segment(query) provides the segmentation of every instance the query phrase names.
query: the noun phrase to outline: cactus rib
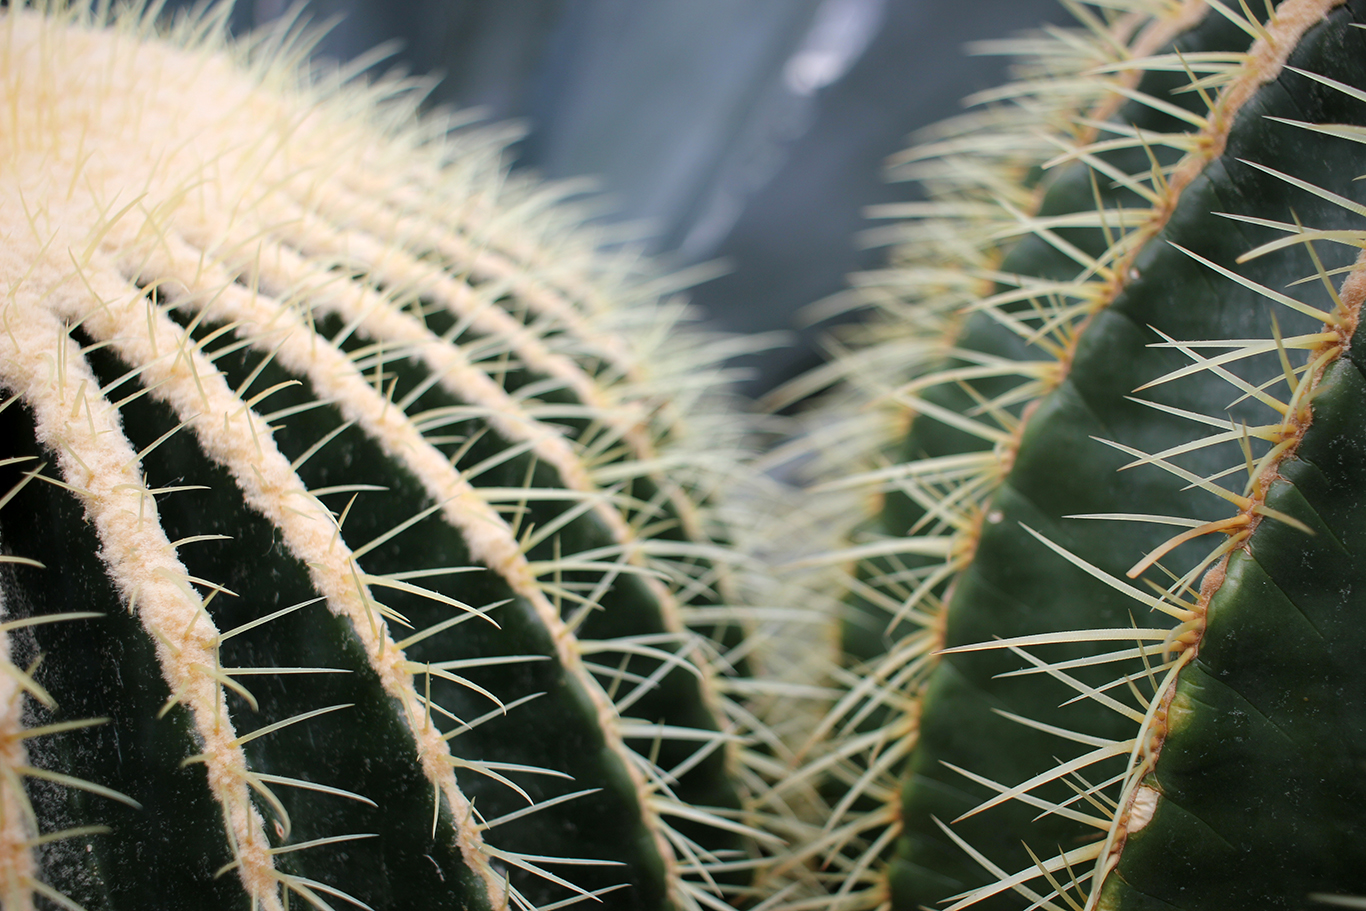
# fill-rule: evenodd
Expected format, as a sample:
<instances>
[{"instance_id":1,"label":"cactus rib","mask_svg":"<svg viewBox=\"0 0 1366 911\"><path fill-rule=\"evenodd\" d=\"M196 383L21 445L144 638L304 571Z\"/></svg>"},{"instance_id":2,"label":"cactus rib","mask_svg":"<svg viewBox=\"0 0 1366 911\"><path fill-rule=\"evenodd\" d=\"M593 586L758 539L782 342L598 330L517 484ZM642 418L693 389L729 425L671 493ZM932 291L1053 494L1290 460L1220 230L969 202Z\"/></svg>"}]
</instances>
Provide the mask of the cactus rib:
<instances>
[{"instance_id":1,"label":"cactus rib","mask_svg":"<svg viewBox=\"0 0 1366 911\"><path fill-rule=\"evenodd\" d=\"M1101 137L1063 142L1037 211L980 175L1004 137L990 134L930 147L926 179L946 184L948 197L903 215L958 219L954 243L977 242L967 277L995 283L955 326L957 286L939 299L941 316L911 316L911 340L941 363L886 395L917 416L890 464L827 486L886 493L874 533L817 561L862 560L852 583L844 646L868 671L842 674L846 693L822 725L836 740L805 772L807 780L829 774L836 815L815 849L841 866L828 888L850 905L1001 904L1013 888L1033 907L1095 907L1130 803L1142 791L1141 814L1163 806L1141 762L1126 772L1121 758L1154 746L1127 726L1161 727L1161 700L1138 690L1189 686L1172 649L1196 635L1199 575L1248 541L1249 529L1303 528L1306 519L1217 486L1233 470L1274 471L1295 447L1279 413L1271 423L1252 415L1258 403L1293 412L1342 341L1341 326L1315 327L1328 310L1278 289L1315 271L1307 253L1270 264L1265 257L1314 240L1352 244L1356 201L1340 175L1306 174L1284 158L1285 138L1270 121L1298 122L1329 136L1350 135L1359 113L1298 87L1300 72L1330 87L1344 79L1346 4L1281 3L1265 22L1216 2L1195 30L1137 60L1122 51L1100 71L1147 74L1135 85L1114 88L1113 120L1078 119ZM891 344L852 356L852 371L883 370L903 348ZM1278 358L1301 386L1288 405L1273 398ZM1236 383L1233 406L1197 385L1197 374ZM1168 572L1155 597L1114 577ZM1221 515L1195 499L1201 489L1234 500L1240 514ZM1169 616L1177 630L1128 616L1131 600ZM1002 264L981 265L980 251L1021 236ZM1172 864L1171 844L1143 829L1150 856ZM1115 520L1113 531L1079 531L1062 518ZM1288 236L1230 251L1233 236L1263 237L1269 229ZM1176 496L1161 480L1164 467L1198 492ZM1242 283L1230 292L1191 271L1191 265ZM1132 460L1098 453L1089 436L1109 440ZM1170 890L1170 873L1149 862L1150 881ZM1229 538L1211 555L1198 552L1207 534ZM1351 267L1334 255L1321 270L1332 276ZM1158 349L1145 353L1145 326L1156 327ZM1274 303L1286 332L1265 318L1265 303ZM1060 568L1035 535L1069 558ZM1238 219L1238 230L1207 216L1210 210ZM1325 222L1311 230L1297 227L1307 212ZM891 850L890 870L878 873L877 856ZM1117 897L1125 865L1103 894ZM927 260L916 261L911 277L930 274ZM1188 368L1168 359L1176 351L1191 355ZM1113 837L1109 846L1085 834L1096 829ZM953 341L926 345L942 327ZM1309 365L1289 366L1305 350ZM1216 432L1192 438L1191 426Z\"/></svg>"}]
</instances>

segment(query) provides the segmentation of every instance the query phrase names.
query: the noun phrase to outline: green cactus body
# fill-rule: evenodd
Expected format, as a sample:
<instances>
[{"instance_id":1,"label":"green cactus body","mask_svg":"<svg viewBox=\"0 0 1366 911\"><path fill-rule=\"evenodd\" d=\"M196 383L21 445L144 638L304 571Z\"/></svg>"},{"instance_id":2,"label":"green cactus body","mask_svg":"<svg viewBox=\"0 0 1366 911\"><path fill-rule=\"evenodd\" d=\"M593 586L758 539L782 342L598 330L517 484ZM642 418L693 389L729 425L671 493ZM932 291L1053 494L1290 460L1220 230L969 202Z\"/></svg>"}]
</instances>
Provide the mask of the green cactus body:
<instances>
[{"instance_id":1,"label":"green cactus body","mask_svg":"<svg viewBox=\"0 0 1366 911\"><path fill-rule=\"evenodd\" d=\"M3 695L0 736L0 901L6 909L447 908L551 907L586 898L630 909L713 906L748 882L750 844L768 839L740 821L756 782L748 745L765 734L734 698L725 674L753 660L734 601L739 583L714 500L742 430L716 402L718 350L677 331L682 308L658 300L670 288L628 259L599 256L549 192L518 184L503 172L498 139L412 127L415 93L402 83L357 87L340 74L300 75L307 42L286 28L230 55L222 49L222 7L157 38L151 12L122 12L111 25L80 11L9 9L0 16L0 76L3 80L0 384L9 394L0 413Z\"/></svg>"},{"instance_id":2,"label":"green cactus body","mask_svg":"<svg viewBox=\"0 0 1366 911\"><path fill-rule=\"evenodd\" d=\"M913 330L926 371L876 388L917 415L891 464L832 486L876 490L886 500L877 527L828 559L857 558L845 650L865 668L824 724L838 735L807 774L826 777L836 814L813 853L839 869L824 885L845 906L1114 908L1304 907L1312 895L1362 893L1362 699L1353 511L1359 479L1361 376L1352 342L1362 297L1355 255L1362 245L1363 11L1354 3L1289 2L1259 20L1215 2L1165 11L1146 32L1117 16L1094 43L1097 72L1135 73L1100 121L1087 97L1077 126L1032 208L996 188L1002 170L990 168L1010 134L968 134L938 144L924 170L942 190L928 217L952 215L979 295L962 319L963 285L941 295L928 329L952 333L949 345ZM1019 91L1026 109L1039 97L1073 100L1071 69ZM912 277L942 264L932 251L908 250ZM1020 241L994 263L1012 222ZM889 362L877 348L862 363Z\"/></svg>"}]
</instances>

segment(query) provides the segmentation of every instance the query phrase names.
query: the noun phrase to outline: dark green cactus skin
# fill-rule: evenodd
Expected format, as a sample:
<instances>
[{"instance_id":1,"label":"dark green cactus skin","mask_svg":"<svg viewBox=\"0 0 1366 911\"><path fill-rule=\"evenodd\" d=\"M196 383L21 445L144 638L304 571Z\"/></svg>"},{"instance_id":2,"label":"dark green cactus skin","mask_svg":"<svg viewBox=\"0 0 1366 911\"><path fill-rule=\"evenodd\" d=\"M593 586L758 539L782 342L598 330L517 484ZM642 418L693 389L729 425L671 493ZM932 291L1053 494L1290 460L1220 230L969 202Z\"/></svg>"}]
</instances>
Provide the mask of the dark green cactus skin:
<instances>
[{"instance_id":1,"label":"dark green cactus skin","mask_svg":"<svg viewBox=\"0 0 1366 911\"><path fill-rule=\"evenodd\" d=\"M1090 168L1073 165L1050 177L1039 210L1040 217L1092 210L1099 203L1108 208L1141 206L1143 201L1133 192L1110 181L1092 180ZM899 461L947 456L990 448L983 440L949 424L927 418L915 421L895 458ZM959 348L1019 361L1046 359L1042 349L1027 343L985 314L969 315L954 345ZM1002 272L1069 282L1077 273L1077 263L1042 238L1027 235L1008 252L1000 266ZM851 599L852 611L844 626L843 647L848 654L862 661L881 655L902 630L887 631L879 613ZM1249 37L1223 18L1211 16L1172 45L1174 49L1187 53L1247 49ZM901 536L925 520L925 511L905 494L890 491L876 520L880 533ZM1189 82L1185 74L1145 72L1136 90L1191 111L1201 104L1198 96L1177 91ZM1179 131L1183 125L1173 117L1138 102L1126 102L1113 119L1154 134ZM953 383L930 387L922 395L927 401L958 414L971 413L978 403L966 389ZM1061 227L1056 233L1093 257L1104 253L1107 243L1103 230ZM1140 172L1149 164L1144 150L1126 149L1098 153L1098 158L1126 173ZM973 381L972 391L987 399L1009 391L1019 380L1009 377ZM1151 151L1163 166L1171 166L1180 156L1174 149L1156 145ZM912 566L924 560L908 554L897 559ZM949 361L945 368L967 366L963 361ZM891 567L874 564L880 575ZM1022 303L1010 309L1021 310L1028 305Z\"/></svg>"},{"instance_id":2,"label":"dark green cactus skin","mask_svg":"<svg viewBox=\"0 0 1366 911\"><path fill-rule=\"evenodd\" d=\"M1153 820L1131 836L1099 900L1108 909L1303 907L1311 894L1366 891L1362 821L1363 695L1357 560L1362 447L1360 348L1326 373L1302 448L1282 469L1267 502L1319 531L1314 537L1269 518L1262 522L1209 607L1209 626L1196 660L1181 674L1176 701L1184 706L1148 783L1163 794ZM1225 150L1182 194L1170 222L1141 252L1118 297L1086 326L1066 380L1030 413L1012 470L991 501L972 565L955 581L947 616L947 647L1053 631L1163 625L1140 605L1043 548L1023 524L1117 579L1172 531L1132 522L1085 522L1064 516L1099 513L1143 513L1213 520L1229 515L1228 506L1150 465L1117 473L1131 458L1092 440L1104 438L1153 454L1199 436L1191 422L1130 401L1135 389L1190 362L1152 331L1181 340L1272 338L1271 302L1181 253L1173 243L1262 284L1330 311L1333 304L1319 286L1288 286L1316 271L1302 244L1240 264L1236 258L1281 233L1215 215L1230 213L1332 229L1361 229L1360 216L1240 162L1250 160L1360 202L1361 145L1273 122L1271 116L1315 123L1366 124L1366 104L1285 70L1240 110ZM903 776L900 833L888 874L893 907L903 911L937 904L997 879L939 829L995 793L945 766L944 762L1012 786L1090 749L1004 719L997 709L1100 738L1124 740L1136 726L1091 700L1059 706L1075 693L1045 676L998 678L1022 662L1005 650L943 656L926 689L917 748ZM1043 860L1095 838L1089 827L1020 803L1008 803L952 825L959 837L1008 874L1034 867L1023 841ZM1306 34L1288 64L1359 88L1366 84L1361 5L1347 2ZM1195 413L1265 424L1267 419L1225 382L1204 372L1137 395ZM1070 279L1078 267L1035 237L1008 256L1003 271ZM905 442L908 458L982 447L960 432L922 416ZM1019 359L1039 358L989 319L970 319L957 345ZM1085 169L1073 168L1051 185L1040 212L1080 211L1095 206ZM1188 50L1247 47L1247 37L1213 14L1177 44ZM1197 475L1210 476L1242 460L1232 443L1194 451L1175 460ZM1112 642L1030 649L1049 662L1115 649ZM1071 671L1094 686L1128 673L1145 688L1143 665ZM919 520L912 504L891 498L882 522L895 531ZM1255 385L1269 380L1280 368L1265 357L1232 367ZM1353 248L1319 243L1315 249L1330 272L1353 262ZM1276 306L1275 316L1285 336L1317 330L1314 321ZM1162 560L1179 575L1211 549L1187 544ZM975 403L962 390L944 386L924 396L963 412ZM1099 232L1071 230L1066 239L1097 256L1106 246ZM1093 785L1123 770L1122 757L1083 770ZM1023 907L1029 902L1007 890L979 907ZM1055 802L1073 795L1056 782L1034 792ZM1145 91L1176 86L1168 74L1146 75ZM1128 105L1119 118L1136 123L1139 106ZM866 651L857 636L845 646L857 655ZM1113 158L1129 174L1143 164ZM1188 105L1192 95L1158 95ZM982 383L984 398L1001 392Z\"/></svg>"},{"instance_id":3,"label":"dark green cactus skin","mask_svg":"<svg viewBox=\"0 0 1366 911\"><path fill-rule=\"evenodd\" d=\"M914 908L988 882L990 876L932 823L932 815L947 822L978 803L984 791L939 764L947 760L1002 781L1021 781L1043 768L1032 764L1060 749L1056 739L1013 725L990 711L1008 705L993 693L1006 688L1017 713L1058 702L1056 686L1021 681L991 682L992 675L1017 668L1018 660L1008 656L947 656L928 682L916 751L904 774L903 830L888 876L898 908ZM1085 586L1071 611L1052 603L1045 608L982 608L955 592L946 646L1047 630L1127 624L1130 605L1118 598L1109 612L1094 612L1104 588L1078 572L1068 583ZM1038 458L1047 473L1033 485L1052 491L1061 481L1101 497L1120 480L1112 474L1125 460L1082 436L1081 450L1049 451ZM1042 216L1092 210L1098 197L1108 207L1141 205L1142 200L1124 187L1093 179L1089 167L1072 166L1051 177L1039 209ZM999 816L966 822L964 837L975 846L993 844L987 854L1012 872L1030 861L1017 836L1038 812L1022 806L997 808L996 814L1013 811L1009 824ZM918 417L905 441L898 460L939 457L988 448L980 438L932 418ZM983 313L969 316L955 346L1015 360L1043 360L1049 356ZM1074 278L1078 264L1043 239L1029 235L1004 256L1001 271L1063 281ZM1018 539L1015 563L1005 559L1003 572L1016 573L1039 562L1038 546L1015 522L1025 521L1048 536L1060 533L1055 522L1040 528L1037 510L1028 518L1008 515L986 531L970 574L976 577L995 536ZM1183 52L1247 49L1249 37L1223 18L1211 16L1173 44ZM924 511L905 495L890 492L879 520L886 534L903 534L923 520ZM1188 81L1184 74L1145 73L1138 90L1190 110L1200 105L1198 95L1173 93ZM1137 102L1127 102L1113 119L1157 134L1181 129L1175 118ZM958 413L970 413L977 401L960 385L944 384L925 390L924 399ZM1057 233L1092 256L1100 256L1108 246L1101 230L1064 228ZM853 631L856 620L845 624L844 650L866 661L887 647ZM1126 149L1098 154L1105 162L1127 173L1141 172L1147 160L1143 150ZM1098 708L1088 720L1095 734L1120 735L1127 723ZM985 399L1005 393L1018 381L1010 377L973 381L973 391ZM1105 566L1122 574L1140 541L1114 546ZM1049 846L1076 835L1076 825L1061 819L1058 831L1040 832L1039 843ZM1063 585L1044 575L1037 582L1038 597L1050 599ZM1131 408L1128 419L1151 425L1158 416L1148 409ZM1170 167L1180 155L1160 145L1152 150L1162 164ZM1155 472L1154 482L1177 501L1170 508L1190 509ZM997 588L1019 604L1018 579ZM1118 526L1104 531L1122 536L1152 530ZM1105 509L1067 508L1063 513L1122 511L1119 504ZM1138 385L1116 378L1122 396ZM1063 720L1072 722L1085 707L1073 706ZM1018 476L1018 468L999 497L1007 497ZM1099 531L1090 525L1076 529L1087 537ZM958 670L964 664L978 667L968 677ZM1185 434L1189 428L1178 423L1168 433ZM911 554L897 559L913 566L918 560ZM1124 369L1129 360L1117 358L1111 366ZM1061 540L1069 547L1077 543L1065 535ZM1003 612L1009 625L998 629ZM1139 338L1139 350L1152 339ZM1200 504L1217 511L1217 503Z\"/></svg>"},{"instance_id":4,"label":"dark green cactus skin","mask_svg":"<svg viewBox=\"0 0 1366 911\"><path fill-rule=\"evenodd\" d=\"M1280 523L1265 521L1252 538L1250 550L1232 556L1226 581L1210 603L1206 636L1196 663L1183 675L1174 698L1193 710L1169 735L1150 783L1165 795L1149 825L1130 835L1105 900L1120 908L1211 907L1304 907L1310 894L1360 894L1365 888L1362 807L1366 805L1366 789L1359 773L1366 751L1366 686L1362 672L1361 478L1366 477L1366 387L1357 349L1330 367L1315 399L1315 421L1268 496L1268 504L1306 523L1317 533L1311 537Z\"/></svg>"},{"instance_id":5,"label":"dark green cactus skin","mask_svg":"<svg viewBox=\"0 0 1366 911\"><path fill-rule=\"evenodd\" d=\"M141 803L141 809L71 790L42 792L42 817L106 826L119 837L95 836L74 844L63 842L44 859L47 880L86 908L241 908L247 903L238 880L213 874L233 858L201 765L180 763L199 751L192 725L179 708L156 718L170 696L145 633L111 589L97 558L98 546L69 493L52 485L30 483L7 509L3 529L10 551L41 556L47 567L39 578L20 570L7 580L6 595L18 595L30 616L65 611L74 603L105 614L100 618L37 628L28 658L43 656L38 676L60 706L53 720L107 717L110 723L43 739L33 762L116 789ZM332 667L350 672L251 679L263 720L275 721L321 706L352 703L352 707L253 741L249 756L259 769L371 795L376 806L295 789L280 789L300 841L340 832L375 832L380 837L347 844L345 862L297 852L290 871L332 884L374 907L479 907L482 886L448 845L454 844L447 813L430 838L431 791L409 759L413 746L370 670L348 624L315 605L224 645L224 666ZM176 494L163 500L164 516L235 535L215 560L204 560L195 570L219 569L218 579L241 596L220 620L225 629L313 596L304 571L275 543L272 529L234 503L230 479L210 466L188 439L166 451L167 466L178 478L210 487L174 506ZM12 408L6 414L5 438L17 453L43 457L21 412ZM168 418L157 406L146 405L148 419Z\"/></svg>"},{"instance_id":6,"label":"dark green cactus skin","mask_svg":"<svg viewBox=\"0 0 1366 911\"><path fill-rule=\"evenodd\" d=\"M91 838L89 854L54 852L50 872L85 908L230 908L245 901L234 878L211 875L232 857L197 766L177 767L198 748L174 711L161 722L154 717L168 697L142 633L109 589L70 495L53 485L31 484L6 507L0 532L14 554L43 560L47 570L14 570L6 587L36 614L81 608L102 611L105 618L37 628L32 649L44 657L36 678L51 690L64 718L111 717L110 724L48 738L42 749L72 762L58 766L135 798L142 810L80 794L48 796L84 805L72 817L134 836ZM368 667L348 622L313 604L223 644L224 667L339 667L348 673L246 678L264 724L326 705L351 706L250 742L247 756L256 770L315 781L367 795L376 807L297 789L281 789L299 842L341 831L379 836L345 844L332 857L305 851L280 856L285 869L335 886L376 908L477 907L487 900L452 845L446 811L433 838L431 789L411 762L412 742ZM462 756L555 769L572 780L510 774L535 801L590 788L599 792L511 822L499 834L525 854L602 859L614 864L573 869L568 878L587 891L626 885L603 898L630 910L668 906L670 899L652 833L643 828L633 785L605 746L590 703L558 664L543 629L495 572L482 570L428 579L426 586L472 605L509 601L491 613L499 625L469 621L409 648L409 659L421 662L506 655L543 657L464 673L508 704L532 695L533 701L458 737ZM305 568L283 550L271 525L244 507L230 477L206 460L190 434L177 434L145 457L144 470L155 484L204 486L161 498L160 511L170 538L221 533L232 539L184 549L191 574L216 581L239 596L215 599L209 607L219 629L228 630L314 596ZM364 493L346 519L347 538L368 541L433 505L418 485L360 431L351 427L298 469L310 488L377 483L388 489ZM373 574L473 564L458 533L433 515L365 555L364 569ZM624 575L612 584L581 635L596 640L665 633L653 599L635 577ZM693 676L674 670L633 709L664 724L715 730ZM736 807L738 798L724 774L724 751L716 751L681 778L674 793L699 805ZM283 420L274 441L291 461L344 422L332 408L322 406ZM139 450L176 426L175 416L146 396L123 407L125 430ZM460 783L487 819L525 808L527 799L494 781L469 773ZM469 721L495 709L489 699L446 680L431 679L433 701ZM385 600L419 631L449 618L450 608L419 597L393 592ZM560 532L558 546L569 555L606 545L609 537L590 517L580 517ZM5 456L39 455L19 408L8 410ZM531 460L522 455L479 477L483 486L524 486ZM237 352L217 361L235 388L260 364L261 355ZM487 432L480 444L467 449L456 467L474 466L511 445ZM564 897L563 890L513 871L513 882L537 903ZM305 383L272 396L273 409L307 403L313 396ZM103 351L89 355L103 383L128 369ZM272 364L261 371L247 394L296 378ZM658 760L667 767L683 760L696 746L666 741ZM568 507L542 501L527 520L541 526ZM633 656L627 670L649 676L660 660ZM419 410L457 403L431 391L414 406ZM738 848L737 838L723 833L710 841L713 851ZM537 464L535 487L555 485L554 470ZM425 374L410 365L396 395ZM446 731L457 724L435 712L432 721ZM549 559L553 538L531 555ZM602 663L615 666L624 658L607 651ZM705 827L692 826L688 834L706 839ZM95 670L90 655L113 665ZM463 435L482 431L473 420Z\"/></svg>"},{"instance_id":7,"label":"dark green cactus skin","mask_svg":"<svg viewBox=\"0 0 1366 911\"><path fill-rule=\"evenodd\" d=\"M1099 397L1075 363L1070 378L1032 415L1011 474L988 508L1002 510L1001 519L984 527L972 566L959 580L949 605L945 646L1072 628L1127 626L1134 606L1082 573L1043 559L1039 545L1018 524L1025 524L1117 575L1166 537L1162 530L1121 523L1105 528L1106 542L1082 546L1100 533L1096 523L1060 522L1053 515L1133 511L1189 515L1193 505L1157 470L1136 497L1118 487L1133 478L1114 474L1128 459L1090 440L1093 434L1157 452L1185 438L1191 429L1186 423L1125 402L1123 396L1164 370L1145 365L1159 355L1143 347L1157 339L1124 321L1121 330L1130 329L1123 355L1102 354L1096 369L1110 393L1101 411L1090 403ZM1122 737L1129 722L1100 707L1081 705L1059 710L1057 684L1038 678L991 679L1020 665L1010 654L944 657L927 685L917 749L904 774L902 809L905 830L889 872L897 908L915 908L990 881L990 876L934 825L932 816L948 822L974 806L988 793L941 764L946 761L1002 782L1023 781L1045 768L1038 762L1069 746L1045 734L1020 727L993 713L994 708L1106 737ZM1071 821L1053 818L1030 824L1039 811L1019 804L960 824L962 836L1012 873L1030 863L1018 832L1050 850L1085 832ZM1066 281L1077 273L1077 264L1042 239L1030 236L1007 255L1002 270ZM1045 358L984 314L969 320L959 345L1018 360ZM1043 215L1090 210L1095 205L1089 168L1074 166L1050 185L1039 210ZM1222 18L1210 17L1175 45L1184 51L1247 49L1248 37ZM920 418L909 436L906 449L946 455L978 441L955 428ZM1194 109L1199 97L1171 92L1187 82L1183 74L1148 73L1139 90ZM1137 103L1126 104L1116 119L1156 133L1181 129L1175 119ZM1097 257L1107 246L1103 232L1068 229L1064 238ZM1146 160L1142 149L1107 153L1108 162L1130 174L1142 170ZM973 408L973 400L963 389L945 386L928 391L958 412ZM1128 191L1099 184L1106 205L1136 205L1141 201ZM1217 409L1226 404L1224 389L1212 389L1210 401L1186 400L1179 407ZM1158 149L1166 166L1180 157L1169 149ZM1008 379L979 392L1000 395ZM1099 685L1109 679L1108 668L1090 682ZM1195 503L1217 514L1219 502ZM1221 469L1228 455L1217 453ZM1142 511L1124 504L1145 503Z\"/></svg>"}]
</instances>

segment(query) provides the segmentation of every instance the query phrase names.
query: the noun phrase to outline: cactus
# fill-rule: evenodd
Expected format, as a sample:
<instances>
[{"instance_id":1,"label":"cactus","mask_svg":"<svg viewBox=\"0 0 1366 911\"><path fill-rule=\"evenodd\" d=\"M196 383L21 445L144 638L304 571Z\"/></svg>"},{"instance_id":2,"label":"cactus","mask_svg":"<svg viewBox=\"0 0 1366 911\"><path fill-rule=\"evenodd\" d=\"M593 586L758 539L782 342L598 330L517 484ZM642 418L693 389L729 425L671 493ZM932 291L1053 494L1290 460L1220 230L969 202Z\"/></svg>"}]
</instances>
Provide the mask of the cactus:
<instances>
[{"instance_id":1,"label":"cactus","mask_svg":"<svg viewBox=\"0 0 1366 911\"><path fill-rule=\"evenodd\" d=\"M815 587L842 600L843 688L807 748L806 769L779 786L818 785L829 807L787 869L808 888L796 907L1128 909L1302 907L1366 893L1361 764L1366 755L1360 596L1363 356L1356 334L1363 297L1366 5L1335 1L1136 3L1069 4L1083 29L1027 38L1021 82L984 96L985 109L939 128L897 165L926 186L930 200L885 213L906 219L882 235L901 242L892 264L845 299L873 310L840 360L791 389L793 397L841 380L798 446L822 483L800 508L816 528L844 521L847 542L824 551L811 544L802 564L834 567Z\"/></svg>"},{"instance_id":2,"label":"cactus","mask_svg":"<svg viewBox=\"0 0 1366 911\"><path fill-rule=\"evenodd\" d=\"M755 848L776 841L744 820L778 745L748 707L765 619L750 627L737 599L744 583L718 498L735 473L743 429L718 386L726 347L689 330L673 279L659 277L629 249L605 253L560 192L509 176L502 162L507 135L416 112L421 86L306 64L310 32L293 23L230 46L224 4L158 26L156 8L51 3L0 10L0 234L0 388L0 906L20 909L557 908L583 899L624 909L719 907L749 889Z\"/></svg>"},{"instance_id":3,"label":"cactus","mask_svg":"<svg viewBox=\"0 0 1366 911\"><path fill-rule=\"evenodd\" d=\"M623 909L1018 907L1063 910L1306 906L1365 894L1366 703L1357 606L1366 356L1354 342L1366 288L1362 147L1366 142L1366 5L1356 0L1288 0L1265 9L1213 0L1070 3L1083 29L1024 39L1021 81L981 97L983 109L939 128L898 164L931 198L893 211L897 259L847 299L873 308L839 360L792 386L794 397L837 383L795 447L821 483L779 519L778 553L829 572L801 594L752 576L724 490L741 473L744 425L717 390L724 347L681 329L685 310L631 250L605 253L557 191L506 174L502 136L417 112L418 87L307 64L308 31L289 25L229 46L222 6L159 27L155 8L16 7L0 14L0 226L0 493L0 904L9 909L556 908L589 901ZM825 653L800 620L836 605L843 664L814 688L808 667Z\"/></svg>"}]
</instances>

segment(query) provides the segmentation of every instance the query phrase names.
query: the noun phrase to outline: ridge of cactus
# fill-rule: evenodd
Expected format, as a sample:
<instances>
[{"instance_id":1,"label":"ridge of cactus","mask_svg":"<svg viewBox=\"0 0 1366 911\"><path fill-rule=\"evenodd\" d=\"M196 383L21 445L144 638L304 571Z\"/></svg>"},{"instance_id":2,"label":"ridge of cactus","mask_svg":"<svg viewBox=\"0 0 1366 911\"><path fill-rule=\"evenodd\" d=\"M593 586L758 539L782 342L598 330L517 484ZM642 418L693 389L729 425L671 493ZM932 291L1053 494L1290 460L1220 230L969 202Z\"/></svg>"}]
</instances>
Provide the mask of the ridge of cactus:
<instances>
[{"instance_id":1,"label":"ridge of cactus","mask_svg":"<svg viewBox=\"0 0 1366 911\"><path fill-rule=\"evenodd\" d=\"M158 5L92 9L53 1L0 11L0 68L5 124L0 142L0 388L0 706L0 896L6 909L560 908L584 899L624 909L723 907L750 892L759 851L782 854L780 839L752 825L782 743L761 717L763 646L790 614L741 600L763 584L739 555L724 493L740 476L747 425L725 399L723 362L734 345L692 332L676 284L629 250L606 254L561 195L505 172L502 135L415 113L421 87L307 64L311 32L293 20L236 45L225 40L225 4L159 25Z\"/></svg>"},{"instance_id":2,"label":"ridge of cactus","mask_svg":"<svg viewBox=\"0 0 1366 911\"><path fill-rule=\"evenodd\" d=\"M816 463L822 484L802 507L820 525L837 515L868 516L842 543L803 556L800 565L833 567L816 585L839 598L846 668L832 672L837 694L800 771L782 786L819 786L828 806L802 853L818 872L791 867L811 887L792 907L1194 908L1290 907L1362 891L1357 769L1363 747L1352 563L1361 376L1353 343L1361 300L1363 75L1362 12L1354 2L1285 2L1264 8L1210 1L1190 4L1069 4L1087 31L1026 42L1036 59L1023 83L985 97L1015 103L943 128L926 147L906 155L932 198L889 214L910 220L881 235L902 242L892 269L865 278L847 301L887 313L791 395L842 382L794 447Z\"/></svg>"}]
</instances>

